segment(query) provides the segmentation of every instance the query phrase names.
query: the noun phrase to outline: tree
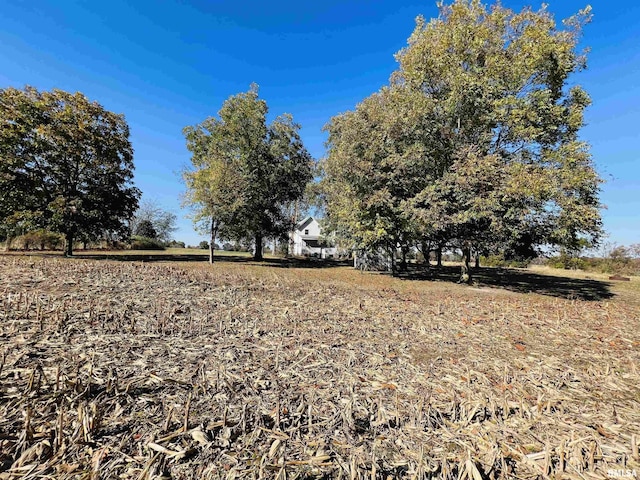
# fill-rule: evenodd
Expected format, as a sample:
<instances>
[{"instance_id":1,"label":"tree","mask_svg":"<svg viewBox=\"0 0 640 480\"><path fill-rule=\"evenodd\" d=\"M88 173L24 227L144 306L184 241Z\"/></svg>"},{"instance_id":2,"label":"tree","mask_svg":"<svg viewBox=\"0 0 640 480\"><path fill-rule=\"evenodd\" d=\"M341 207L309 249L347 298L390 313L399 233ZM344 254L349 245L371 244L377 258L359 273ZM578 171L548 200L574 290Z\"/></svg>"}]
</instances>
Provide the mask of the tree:
<instances>
[{"instance_id":1,"label":"tree","mask_svg":"<svg viewBox=\"0 0 640 480\"><path fill-rule=\"evenodd\" d=\"M489 10L477 1L458 1L442 8L440 18L427 23L420 19L406 49L399 53L400 70L396 74L394 82L422 92L435 100L441 129L437 138L448 167L444 175L417 196L413 206L423 211L428 226L433 226L440 217L433 205L446 204L448 223L468 263L470 247L486 242L501 247L535 227L538 244L553 244L568 247L576 245L586 236L594 243L601 234L598 195L600 179L595 171L586 145L578 140L578 132L583 123L583 111L589 103L588 95L578 86L566 88L567 77L584 66L586 59L575 51L582 25L588 20L588 9L565 22L567 29L558 30L552 16L544 10L536 12L526 9L519 13L497 6Z\"/></svg>"},{"instance_id":2,"label":"tree","mask_svg":"<svg viewBox=\"0 0 640 480\"><path fill-rule=\"evenodd\" d=\"M171 240L167 245L168 248L186 248L185 242L175 240Z\"/></svg>"},{"instance_id":3,"label":"tree","mask_svg":"<svg viewBox=\"0 0 640 480\"><path fill-rule=\"evenodd\" d=\"M555 245L570 248L582 242L596 244L602 231L598 196L600 179L594 168L587 145L577 137L590 98L580 86L567 87L567 77L585 66L585 56L575 51L583 27L590 17L588 8L565 22L566 29L558 30L552 16L544 9L536 12L526 8L518 14L498 4L490 9L476 0L458 0L450 5L440 5L440 17L427 22L421 16L406 48L396 55L400 67L392 77L391 85L364 101L354 113L336 117L330 125L330 150L327 160L330 185L339 186L331 211L335 217L351 203L355 207L351 217L369 214L369 221L339 222L353 234L362 223L366 232L387 237L391 225L398 233L391 235L394 248L402 237L419 237L422 243L446 244L461 248L465 262L463 276L471 282L470 265L471 251L505 250L526 239L530 246ZM366 172L368 168L379 180L372 186L361 184L368 175L352 171ZM382 100L385 106L381 115L362 107ZM420 180L409 182L403 172L418 168ZM359 128L369 135L360 139L351 134ZM402 116L421 119L403 125ZM394 208L380 211L377 205L390 205ZM357 142L351 150L340 145ZM349 194L359 201L347 200Z\"/></svg>"},{"instance_id":4,"label":"tree","mask_svg":"<svg viewBox=\"0 0 640 480\"><path fill-rule=\"evenodd\" d=\"M209 118L199 125L185 128L187 146L192 153L193 168L183 173L187 189L185 203L194 208L193 220L200 229L210 231L212 246L217 238L238 240L254 240L254 260L261 260L263 241L267 236L285 236L289 228L290 220L286 213L286 205L302 197L305 187L312 175L312 160L302 143L298 132L300 127L288 114L280 116L267 126L266 117L268 109L265 101L258 98L257 86L252 85L250 91L229 97L224 103L216 118ZM209 259L213 262L213 249Z\"/></svg>"},{"instance_id":5,"label":"tree","mask_svg":"<svg viewBox=\"0 0 640 480\"><path fill-rule=\"evenodd\" d=\"M143 220L138 222L137 223L135 228L133 231L134 235L148 238L153 239L157 239L157 234L152 221L148 220Z\"/></svg>"},{"instance_id":6,"label":"tree","mask_svg":"<svg viewBox=\"0 0 640 480\"><path fill-rule=\"evenodd\" d=\"M346 113L333 118L325 128L329 134L329 153L322 166L325 174L321 187L327 202L326 215L329 227L342 238L349 238L356 249L372 251L379 249L385 250L392 261L391 266L395 272L395 252L398 244L406 255L408 247L419 239L419 232L415 231L405 211L405 204L426 186L428 181L427 173L433 169L433 159L425 148L434 127L424 113L428 109L425 103L429 101L426 97L396 88L384 88L359 104L355 111Z\"/></svg>"},{"instance_id":7,"label":"tree","mask_svg":"<svg viewBox=\"0 0 640 480\"><path fill-rule=\"evenodd\" d=\"M243 163L241 157L229 151L227 133L222 120L211 117L195 127L185 127L184 132L188 148L192 154L192 169L186 170L182 174L186 187L183 205L193 208L192 219L197 229L203 233L208 232L210 236L209 249L209 261L213 264L215 243L221 226L235 221L244 202L243 194L246 180L242 174Z\"/></svg>"},{"instance_id":8,"label":"tree","mask_svg":"<svg viewBox=\"0 0 640 480\"><path fill-rule=\"evenodd\" d=\"M124 117L108 111L96 102L91 102L81 93L73 94L55 89L50 92L41 92L31 86L21 90L10 88L0 90L0 187L5 193L0 200L0 220L7 235L12 235L17 228L30 229L44 228L64 234L66 242L65 253L71 255L75 238L96 238L106 232L124 235L126 231L125 222L136 210L140 193L131 183L133 175L133 152L129 139L129 129Z\"/></svg>"},{"instance_id":9,"label":"tree","mask_svg":"<svg viewBox=\"0 0 640 480\"><path fill-rule=\"evenodd\" d=\"M155 203L148 200L143 200L129 223L132 234L157 239L165 243L170 242L173 234L177 229L176 223L178 218L174 213L164 210L156 205ZM153 236L146 235L140 232L145 229L149 233L153 232Z\"/></svg>"}]
</instances>

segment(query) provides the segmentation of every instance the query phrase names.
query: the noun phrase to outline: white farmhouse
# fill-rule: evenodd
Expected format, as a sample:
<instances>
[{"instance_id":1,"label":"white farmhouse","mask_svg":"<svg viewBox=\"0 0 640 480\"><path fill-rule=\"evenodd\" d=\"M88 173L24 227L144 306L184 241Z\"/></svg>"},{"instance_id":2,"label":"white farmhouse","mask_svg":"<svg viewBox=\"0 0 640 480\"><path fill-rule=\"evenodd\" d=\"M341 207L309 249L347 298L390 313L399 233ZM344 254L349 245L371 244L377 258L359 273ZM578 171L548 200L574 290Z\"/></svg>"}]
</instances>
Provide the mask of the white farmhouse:
<instances>
[{"instance_id":1,"label":"white farmhouse","mask_svg":"<svg viewBox=\"0 0 640 480\"><path fill-rule=\"evenodd\" d=\"M322 236L322 228L317 220L310 216L297 224L292 234L293 240L293 255L302 256L313 256L321 258L334 258L337 252L335 247L328 246L325 237Z\"/></svg>"}]
</instances>

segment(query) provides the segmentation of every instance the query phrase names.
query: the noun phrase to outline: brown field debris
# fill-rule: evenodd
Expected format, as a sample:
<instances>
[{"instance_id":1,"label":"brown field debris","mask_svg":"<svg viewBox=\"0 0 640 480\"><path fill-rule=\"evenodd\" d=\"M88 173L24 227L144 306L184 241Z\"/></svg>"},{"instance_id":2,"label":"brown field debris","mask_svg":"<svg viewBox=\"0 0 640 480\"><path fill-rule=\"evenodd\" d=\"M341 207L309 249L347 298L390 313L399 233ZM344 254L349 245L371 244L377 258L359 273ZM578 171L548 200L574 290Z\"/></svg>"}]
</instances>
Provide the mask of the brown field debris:
<instances>
[{"instance_id":1,"label":"brown field debris","mask_svg":"<svg viewBox=\"0 0 640 480\"><path fill-rule=\"evenodd\" d=\"M640 435L640 321L637 303L609 299L591 302L436 282L399 280L340 267L328 269L276 268L250 264L173 264L0 256L0 479L71 478L197 479L204 478L339 478L350 479L427 478L467 479L500 478L606 478L609 469L640 470L638 446Z\"/></svg>"}]
</instances>

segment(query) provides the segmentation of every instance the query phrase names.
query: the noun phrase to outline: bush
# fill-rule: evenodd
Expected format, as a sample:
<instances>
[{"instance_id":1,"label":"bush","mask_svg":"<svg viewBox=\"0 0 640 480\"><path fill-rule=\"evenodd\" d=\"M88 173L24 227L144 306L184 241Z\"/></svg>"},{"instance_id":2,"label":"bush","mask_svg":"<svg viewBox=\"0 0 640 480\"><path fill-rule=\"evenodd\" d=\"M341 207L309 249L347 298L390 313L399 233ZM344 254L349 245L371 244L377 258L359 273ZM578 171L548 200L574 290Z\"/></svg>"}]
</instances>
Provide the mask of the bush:
<instances>
[{"instance_id":1,"label":"bush","mask_svg":"<svg viewBox=\"0 0 640 480\"><path fill-rule=\"evenodd\" d=\"M546 265L553 268L564 269L586 269L587 264L583 258L573 255L563 252L556 256L551 257L547 260Z\"/></svg>"},{"instance_id":2,"label":"bush","mask_svg":"<svg viewBox=\"0 0 640 480\"><path fill-rule=\"evenodd\" d=\"M180 241L172 240L166 246L169 248L186 248L185 243Z\"/></svg>"},{"instance_id":3,"label":"bush","mask_svg":"<svg viewBox=\"0 0 640 480\"><path fill-rule=\"evenodd\" d=\"M247 245L237 241L233 242L235 243L225 242L224 242L222 246L222 250L227 251L242 252L246 252L250 251L250 247Z\"/></svg>"},{"instance_id":4,"label":"bush","mask_svg":"<svg viewBox=\"0 0 640 480\"><path fill-rule=\"evenodd\" d=\"M54 250L62 247L64 240L62 235L42 229L40 230L32 231L13 239L12 245L17 245L19 249L28 250Z\"/></svg>"},{"instance_id":5,"label":"bush","mask_svg":"<svg viewBox=\"0 0 640 480\"><path fill-rule=\"evenodd\" d=\"M635 253L633 247L615 246L602 257L604 258L584 258L589 270L597 271L601 273L616 274L637 275L640 271L640 258L635 258Z\"/></svg>"},{"instance_id":6,"label":"bush","mask_svg":"<svg viewBox=\"0 0 640 480\"><path fill-rule=\"evenodd\" d=\"M514 268L526 268L531 264L532 259L528 258L512 258L508 259L504 257L504 255L501 254L497 255L481 256L480 259L480 263L482 266L497 267L501 267L505 268L509 267Z\"/></svg>"},{"instance_id":7,"label":"bush","mask_svg":"<svg viewBox=\"0 0 640 480\"><path fill-rule=\"evenodd\" d=\"M131 237L131 243L130 250L165 250L165 248L160 241L146 237L136 236Z\"/></svg>"},{"instance_id":8,"label":"bush","mask_svg":"<svg viewBox=\"0 0 640 480\"><path fill-rule=\"evenodd\" d=\"M115 240L110 240L98 246L99 249L110 250L124 250L128 248L127 242Z\"/></svg>"},{"instance_id":9,"label":"bush","mask_svg":"<svg viewBox=\"0 0 640 480\"><path fill-rule=\"evenodd\" d=\"M205 241L201 241L198 246L199 250L200 249L206 250L209 249L209 242Z\"/></svg>"},{"instance_id":10,"label":"bush","mask_svg":"<svg viewBox=\"0 0 640 480\"><path fill-rule=\"evenodd\" d=\"M578 269L608 274L613 274L636 275L640 273L640 258L636 258L634 247L614 246L607 248L602 257L578 257L563 253L557 256L548 258L546 265L554 268L571 269Z\"/></svg>"}]
</instances>

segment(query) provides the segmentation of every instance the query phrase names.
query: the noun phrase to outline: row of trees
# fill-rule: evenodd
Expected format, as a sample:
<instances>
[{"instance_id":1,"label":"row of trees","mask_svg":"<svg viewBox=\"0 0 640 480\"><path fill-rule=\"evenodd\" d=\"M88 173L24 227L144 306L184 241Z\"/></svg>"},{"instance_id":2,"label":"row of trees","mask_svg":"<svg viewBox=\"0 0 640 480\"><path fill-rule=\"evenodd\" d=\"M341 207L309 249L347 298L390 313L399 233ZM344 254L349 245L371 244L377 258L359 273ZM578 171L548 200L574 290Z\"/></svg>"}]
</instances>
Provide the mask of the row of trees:
<instances>
[{"instance_id":1,"label":"row of trees","mask_svg":"<svg viewBox=\"0 0 640 480\"><path fill-rule=\"evenodd\" d=\"M264 238L285 238L302 211L301 204L310 185L322 202L326 225L344 245L367 252L387 251L395 271L395 253L399 247L403 258L416 245L428 259L430 251L456 247L463 252L467 276L472 252L529 258L541 247L559 246L568 251L596 244L601 234L599 180L587 146L578 136L590 98L580 86L569 87L569 76L585 66L585 56L577 50L582 27L589 19L588 9L565 21L561 29L546 10L516 12L498 5L488 8L477 0L457 0L450 5L440 5L440 16L428 22L420 17L406 47L395 56L400 64L387 86L362 101L355 110L336 116L328 124L328 154L320 163L320 182L314 182L315 164L299 137L300 126L286 113L267 123L268 104L259 98L257 87L226 99L217 116L184 130L193 165L182 174L187 190L183 203L192 209L194 224L210 234L211 262L216 239L255 244L255 258L260 261ZM175 226L175 217L148 204L137 212L140 193L133 185L133 153L125 120L82 95L55 90L43 93L29 87L0 89L0 236L39 230L59 232L66 237L66 253L70 255L74 241L132 234L168 241Z\"/></svg>"},{"instance_id":2,"label":"row of trees","mask_svg":"<svg viewBox=\"0 0 640 480\"><path fill-rule=\"evenodd\" d=\"M115 240L132 236L135 244L156 246L167 244L176 229L176 216L147 201L139 204L140 191L133 186L133 151L129 138L129 129L124 117L108 111L96 102L91 102L81 93L72 94L59 90L41 92L31 86L22 90L10 88L0 90L0 236L9 247L13 237L20 236L30 246L57 246L59 233L65 237L65 255L72 255L74 241L91 242L102 239ZM210 229L212 258L217 236L262 246L263 238L286 235L292 221L291 212L311 179L313 163L299 137L299 128L290 115L284 115L267 125L267 103L257 97L257 87L253 86L249 92L232 97L222 106L219 119L211 118L197 126L184 129L195 167L183 174L188 187L185 203L194 207L194 221ZM256 258L261 259L262 249L256 248Z\"/></svg>"},{"instance_id":3,"label":"row of trees","mask_svg":"<svg viewBox=\"0 0 640 480\"><path fill-rule=\"evenodd\" d=\"M569 251L596 245L601 234L598 193L601 181L593 166L588 145L578 138L589 96L580 86L568 87L569 76L585 66L585 56L577 51L582 27L590 19L588 9L565 21L561 30L547 10L515 12L499 5L489 8L475 0L456 0L452 5L440 5L440 17L429 22L420 17L406 47L396 55L399 65L389 84L360 103L355 110L333 117L327 126L328 154L320 163L322 177L316 188L325 208L326 224L344 244L361 251L386 251L395 270L396 250L401 249L403 261L414 246L420 248L425 257L446 247L462 250L465 263L463 278L471 280L469 268L472 253L488 255L499 252L510 258L532 258L541 247L557 246ZM196 207L195 221L205 225L212 238L252 238L256 244L256 258L260 258L262 237L286 234L296 216L293 207L303 194L305 185L311 178L311 161L297 135L298 127L288 116L277 119L270 127L265 124L267 108L253 87L250 92L228 98L217 117L185 130L194 168L183 175L188 188L187 204Z\"/></svg>"},{"instance_id":4,"label":"row of trees","mask_svg":"<svg viewBox=\"0 0 640 480\"><path fill-rule=\"evenodd\" d=\"M323 161L322 191L326 197L326 215L333 229L362 250L385 249L393 259L398 245L404 253L417 244L428 259L428 251L446 245L463 251L467 277L472 249L485 254L501 252L514 256L534 256L538 247L555 245L571 249L595 244L601 233L598 193L601 181L594 168L588 146L577 137L590 98L580 86L568 87L568 77L585 66L585 56L576 51L582 27L589 18L588 8L564 22L565 28L560 30L547 10L515 12L499 5L489 8L475 0L460 0L440 8L440 17L428 22L420 17L406 47L396 55L399 66L389 84L360 103L355 110L333 117L326 128L329 136L327 157Z\"/></svg>"}]
</instances>

